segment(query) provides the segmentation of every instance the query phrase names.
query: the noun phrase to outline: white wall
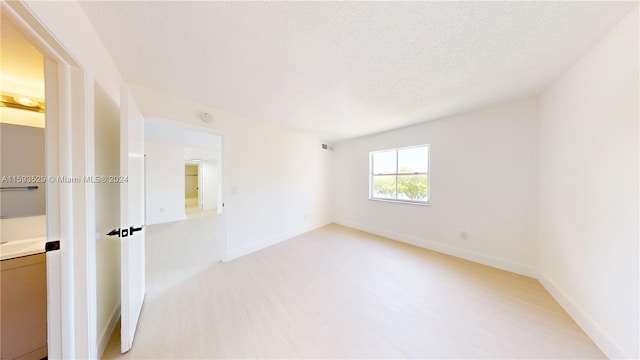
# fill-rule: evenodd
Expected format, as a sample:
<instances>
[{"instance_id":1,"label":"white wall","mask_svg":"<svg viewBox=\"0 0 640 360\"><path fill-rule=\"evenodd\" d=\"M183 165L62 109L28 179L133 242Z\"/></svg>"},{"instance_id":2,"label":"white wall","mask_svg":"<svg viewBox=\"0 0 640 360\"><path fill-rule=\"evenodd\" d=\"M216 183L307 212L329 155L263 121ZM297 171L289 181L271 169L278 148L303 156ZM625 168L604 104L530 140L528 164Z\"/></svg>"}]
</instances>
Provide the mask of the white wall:
<instances>
[{"instance_id":1,"label":"white wall","mask_svg":"<svg viewBox=\"0 0 640 360\"><path fill-rule=\"evenodd\" d=\"M541 96L540 105L541 122L540 131L540 246L539 263L542 282L608 356L639 358L639 353L638 272L639 213L638 170L639 159L638 62L638 9L636 9L608 34Z\"/></svg>"},{"instance_id":2,"label":"white wall","mask_svg":"<svg viewBox=\"0 0 640 360\"><path fill-rule=\"evenodd\" d=\"M321 149L321 142L296 132L231 114L155 90L132 85L134 93L145 116L178 121L193 126L208 127L224 134L223 160L222 158L224 217L227 224L227 260L237 257L331 222L330 203L330 170L331 152ZM213 120L209 125L201 122L198 115L202 110L212 114Z\"/></svg>"},{"instance_id":3,"label":"white wall","mask_svg":"<svg viewBox=\"0 0 640 360\"><path fill-rule=\"evenodd\" d=\"M186 218L185 213L185 173L184 150L182 146L171 144L145 141L146 167L146 191L145 195L146 203L146 225L182 220Z\"/></svg>"},{"instance_id":4,"label":"white wall","mask_svg":"<svg viewBox=\"0 0 640 360\"><path fill-rule=\"evenodd\" d=\"M485 109L384 133L342 142L335 145L333 198L336 221L345 225L516 272L530 275L534 274L537 206L537 99L530 99L491 107ZM430 143L430 206L392 203L368 200L369 178L369 151ZM462 240L459 234L463 231L468 234L468 240Z\"/></svg>"}]
</instances>

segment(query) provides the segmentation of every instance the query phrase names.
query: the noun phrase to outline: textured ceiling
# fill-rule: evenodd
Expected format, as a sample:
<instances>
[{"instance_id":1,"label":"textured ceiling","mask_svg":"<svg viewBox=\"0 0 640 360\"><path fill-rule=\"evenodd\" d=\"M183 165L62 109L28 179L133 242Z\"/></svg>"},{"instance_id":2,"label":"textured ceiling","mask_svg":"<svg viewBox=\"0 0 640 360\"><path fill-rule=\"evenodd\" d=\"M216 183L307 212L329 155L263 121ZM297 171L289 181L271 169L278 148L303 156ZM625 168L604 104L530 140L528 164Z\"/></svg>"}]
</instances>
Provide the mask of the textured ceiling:
<instances>
[{"instance_id":1,"label":"textured ceiling","mask_svg":"<svg viewBox=\"0 0 640 360\"><path fill-rule=\"evenodd\" d=\"M627 13L636 6L637 2L244 2L113 2L82 2L81 4L122 74L125 80L188 98L230 112L304 131L324 140L334 141L382 131L465 111L485 105L538 94L573 63Z\"/></svg>"}]
</instances>

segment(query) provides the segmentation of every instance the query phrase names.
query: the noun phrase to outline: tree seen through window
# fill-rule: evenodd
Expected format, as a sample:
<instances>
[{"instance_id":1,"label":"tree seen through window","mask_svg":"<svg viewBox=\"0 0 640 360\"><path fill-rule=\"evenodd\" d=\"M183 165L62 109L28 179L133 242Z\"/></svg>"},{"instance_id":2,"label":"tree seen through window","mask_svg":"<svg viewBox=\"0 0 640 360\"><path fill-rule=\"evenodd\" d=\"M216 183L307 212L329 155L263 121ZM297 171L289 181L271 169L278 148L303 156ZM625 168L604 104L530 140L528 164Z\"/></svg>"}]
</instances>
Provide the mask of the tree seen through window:
<instances>
[{"instance_id":1,"label":"tree seen through window","mask_svg":"<svg viewBox=\"0 0 640 360\"><path fill-rule=\"evenodd\" d=\"M428 145L423 145L414 147L388 150L375 152L370 153L371 161L371 187L370 199L389 200L420 203L429 203L428 167L429 149Z\"/></svg>"}]
</instances>

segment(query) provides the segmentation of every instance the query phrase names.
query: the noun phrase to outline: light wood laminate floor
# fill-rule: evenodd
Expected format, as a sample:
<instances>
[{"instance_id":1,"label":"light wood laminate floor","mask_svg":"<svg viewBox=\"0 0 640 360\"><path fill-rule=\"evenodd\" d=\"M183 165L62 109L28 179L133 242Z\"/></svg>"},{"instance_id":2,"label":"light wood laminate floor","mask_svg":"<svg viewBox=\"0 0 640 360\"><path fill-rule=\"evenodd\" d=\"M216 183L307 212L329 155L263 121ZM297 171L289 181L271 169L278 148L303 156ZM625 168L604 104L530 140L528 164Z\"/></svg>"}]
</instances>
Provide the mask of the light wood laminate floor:
<instances>
[{"instance_id":1,"label":"light wood laminate floor","mask_svg":"<svg viewBox=\"0 0 640 360\"><path fill-rule=\"evenodd\" d=\"M537 280L455 258L336 225L330 225L228 263L217 263L147 299L143 309L133 349L125 355L119 354L119 332L114 332L103 358L157 359L162 358L496 358L605 358L602 353L540 284ZM162 242L176 240L155 238L151 243L161 247Z\"/></svg>"}]
</instances>

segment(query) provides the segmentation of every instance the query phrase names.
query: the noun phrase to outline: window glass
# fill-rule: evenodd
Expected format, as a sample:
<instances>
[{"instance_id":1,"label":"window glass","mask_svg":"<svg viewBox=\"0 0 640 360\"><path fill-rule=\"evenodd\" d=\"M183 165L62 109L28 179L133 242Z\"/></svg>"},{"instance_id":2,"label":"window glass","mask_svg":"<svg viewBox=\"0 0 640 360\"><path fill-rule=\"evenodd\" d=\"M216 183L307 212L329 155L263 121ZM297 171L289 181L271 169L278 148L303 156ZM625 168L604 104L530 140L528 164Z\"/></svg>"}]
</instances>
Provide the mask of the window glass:
<instances>
[{"instance_id":1,"label":"window glass","mask_svg":"<svg viewBox=\"0 0 640 360\"><path fill-rule=\"evenodd\" d=\"M396 198L396 175L378 175L373 177L373 195L375 198L392 199Z\"/></svg>"},{"instance_id":2,"label":"window glass","mask_svg":"<svg viewBox=\"0 0 640 360\"><path fill-rule=\"evenodd\" d=\"M370 199L422 204L428 204L430 195L429 190L429 145L422 145L413 147L379 151L370 153Z\"/></svg>"},{"instance_id":3,"label":"window glass","mask_svg":"<svg viewBox=\"0 0 640 360\"><path fill-rule=\"evenodd\" d=\"M396 174L396 151L384 151L376 153L373 159L373 174Z\"/></svg>"},{"instance_id":4,"label":"window glass","mask_svg":"<svg viewBox=\"0 0 640 360\"><path fill-rule=\"evenodd\" d=\"M398 199L404 200L419 201L423 201L427 199L428 195L428 182L427 175L398 175Z\"/></svg>"},{"instance_id":5,"label":"window glass","mask_svg":"<svg viewBox=\"0 0 640 360\"><path fill-rule=\"evenodd\" d=\"M426 147L416 147L412 148L402 149L398 150L398 173L426 173L428 168L428 151Z\"/></svg>"}]
</instances>

